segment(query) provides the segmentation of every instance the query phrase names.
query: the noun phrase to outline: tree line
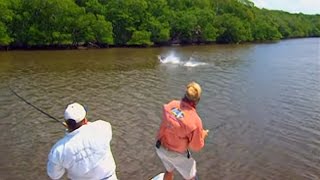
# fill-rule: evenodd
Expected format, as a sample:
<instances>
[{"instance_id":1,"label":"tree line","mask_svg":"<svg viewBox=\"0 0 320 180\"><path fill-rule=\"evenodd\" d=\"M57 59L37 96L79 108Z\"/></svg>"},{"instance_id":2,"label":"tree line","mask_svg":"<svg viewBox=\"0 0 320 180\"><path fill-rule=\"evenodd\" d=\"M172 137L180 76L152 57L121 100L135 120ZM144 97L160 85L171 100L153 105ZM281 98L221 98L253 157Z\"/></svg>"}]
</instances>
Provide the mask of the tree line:
<instances>
[{"instance_id":1,"label":"tree line","mask_svg":"<svg viewBox=\"0 0 320 180\"><path fill-rule=\"evenodd\" d=\"M258 8L249 0L135 0L0 0L0 47L20 47L67 46L92 45L101 47L112 46L140 46L163 45L175 43L183 44L198 43L239 43L243 42L276 40L288 38L309 37L320 37L320 15L291 14L287 12L262 9Z\"/></svg>"}]
</instances>

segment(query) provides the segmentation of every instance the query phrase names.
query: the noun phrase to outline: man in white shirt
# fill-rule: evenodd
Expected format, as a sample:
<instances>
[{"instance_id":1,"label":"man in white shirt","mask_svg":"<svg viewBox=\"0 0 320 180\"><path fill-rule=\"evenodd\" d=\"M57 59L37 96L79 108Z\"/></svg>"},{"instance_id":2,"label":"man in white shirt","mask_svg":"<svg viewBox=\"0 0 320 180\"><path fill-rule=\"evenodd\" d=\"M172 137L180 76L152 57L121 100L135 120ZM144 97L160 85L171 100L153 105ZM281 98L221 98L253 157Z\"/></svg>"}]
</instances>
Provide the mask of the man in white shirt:
<instances>
[{"instance_id":1,"label":"man in white shirt","mask_svg":"<svg viewBox=\"0 0 320 180\"><path fill-rule=\"evenodd\" d=\"M76 180L117 180L115 162L111 151L110 144L112 137L112 131L110 123L100 120L90 123L86 118L86 111L83 106L77 103L69 104L64 112L64 116L69 132L53 146L48 156L47 173L51 179L58 179L62 177L67 170L68 178Z\"/></svg>"}]
</instances>

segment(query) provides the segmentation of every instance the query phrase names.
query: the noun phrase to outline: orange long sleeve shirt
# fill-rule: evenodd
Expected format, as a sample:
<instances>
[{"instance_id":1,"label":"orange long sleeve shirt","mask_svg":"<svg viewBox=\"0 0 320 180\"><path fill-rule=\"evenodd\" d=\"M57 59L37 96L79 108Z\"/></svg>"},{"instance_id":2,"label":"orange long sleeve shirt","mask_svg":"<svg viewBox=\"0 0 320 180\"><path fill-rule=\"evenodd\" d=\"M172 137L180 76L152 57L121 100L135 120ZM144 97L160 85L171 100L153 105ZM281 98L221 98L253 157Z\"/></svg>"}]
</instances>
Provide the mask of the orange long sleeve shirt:
<instances>
[{"instance_id":1,"label":"orange long sleeve shirt","mask_svg":"<svg viewBox=\"0 0 320 180\"><path fill-rule=\"evenodd\" d=\"M161 145L169 149L170 150L183 153L189 148L194 151L200 151L204 146L204 132L201 120L197 113L195 108L188 104L187 102L174 100L167 104L163 105L163 117L157 137L161 141Z\"/></svg>"}]
</instances>

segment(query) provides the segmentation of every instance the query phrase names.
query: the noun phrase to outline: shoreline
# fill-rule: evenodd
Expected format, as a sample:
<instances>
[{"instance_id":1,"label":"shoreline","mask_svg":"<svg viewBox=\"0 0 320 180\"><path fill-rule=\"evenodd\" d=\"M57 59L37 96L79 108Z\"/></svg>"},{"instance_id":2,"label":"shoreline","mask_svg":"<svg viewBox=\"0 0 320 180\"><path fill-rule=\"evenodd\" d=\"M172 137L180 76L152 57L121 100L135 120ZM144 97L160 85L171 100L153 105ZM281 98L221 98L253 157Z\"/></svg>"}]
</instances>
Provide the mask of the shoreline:
<instances>
[{"instance_id":1,"label":"shoreline","mask_svg":"<svg viewBox=\"0 0 320 180\"><path fill-rule=\"evenodd\" d=\"M84 50L101 49L122 48L151 48L172 47L177 47L192 46L213 45L231 45L252 44L263 44L274 43L285 40L297 39L312 38L320 38L320 37L296 37L294 38L288 38L276 40L258 41L252 41L237 43L228 43L208 42L186 43L171 43L169 42L160 44L152 45L114 45L96 44L92 43L79 45L45 45L23 46L0 46L0 52L3 51L36 51L47 50L51 51L60 50Z\"/></svg>"}]
</instances>

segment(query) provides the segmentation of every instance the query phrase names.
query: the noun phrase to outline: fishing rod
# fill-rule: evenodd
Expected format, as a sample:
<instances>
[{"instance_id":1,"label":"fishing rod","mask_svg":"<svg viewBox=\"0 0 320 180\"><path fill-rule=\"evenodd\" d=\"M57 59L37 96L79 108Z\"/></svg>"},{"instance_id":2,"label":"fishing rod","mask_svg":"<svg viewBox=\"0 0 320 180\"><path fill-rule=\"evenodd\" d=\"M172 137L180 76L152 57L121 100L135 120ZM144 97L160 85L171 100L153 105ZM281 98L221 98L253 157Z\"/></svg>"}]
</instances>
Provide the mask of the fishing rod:
<instances>
[{"instance_id":1,"label":"fishing rod","mask_svg":"<svg viewBox=\"0 0 320 180\"><path fill-rule=\"evenodd\" d=\"M27 104L31 106L40 112L44 114L54 120L58 122L64 126L67 127L67 124L66 123L61 121L49 114L37 107L29 102L17 93L9 86L9 88L13 94L19 98Z\"/></svg>"}]
</instances>

